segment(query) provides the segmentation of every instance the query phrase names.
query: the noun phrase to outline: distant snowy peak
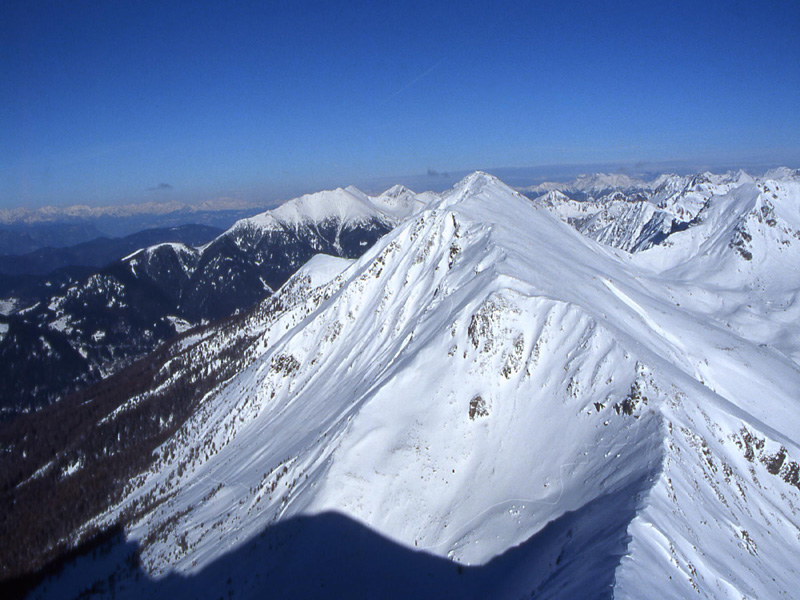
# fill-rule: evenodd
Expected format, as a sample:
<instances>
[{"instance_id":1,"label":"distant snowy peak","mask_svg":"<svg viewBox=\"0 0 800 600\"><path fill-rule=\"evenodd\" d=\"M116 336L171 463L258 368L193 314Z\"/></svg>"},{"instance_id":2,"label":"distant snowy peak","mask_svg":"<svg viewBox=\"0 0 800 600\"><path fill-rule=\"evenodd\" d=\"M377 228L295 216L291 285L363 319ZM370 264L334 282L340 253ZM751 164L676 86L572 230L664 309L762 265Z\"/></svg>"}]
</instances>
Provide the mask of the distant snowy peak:
<instances>
[{"instance_id":1,"label":"distant snowy peak","mask_svg":"<svg viewBox=\"0 0 800 600\"><path fill-rule=\"evenodd\" d=\"M278 259L272 254L277 244L286 251L289 247L298 247L290 255L304 256L310 252L328 253L351 257L357 256L379 236L439 198L437 194L418 194L398 184L373 198L352 186L308 194L288 201L277 208L237 221L232 227L204 246L192 248L182 244L161 244L139 250L123 259L135 271L137 267L146 271L155 264L173 267L180 266L182 271L190 277L197 268L209 269L230 261L252 260L257 265L265 265ZM270 289L277 282L270 281Z\"/></svg>"},{"instance_id":2,"label":"distant snowy peak","mask_svg":"<svg viewBox=\"0 0 800 600\"><path fill-rule=\"evenodd\" d=\"M337 252L350 256L355 255L355 250L344 251L341 235L359 229L387 231L409 216L418 212L439 196L431 194L417 194L403 186L398 185L375 197L369 196L353 186L309 194L290 200L276 208L236 222L232 227L204 246L194 249L183 244L161 244L139 250L122 259L133 266L168 262L181 265L190 276L204 255L227 254L223 248L232 246L249 255L263 244L274 244L279 239L284 244L293 244L311 235L314 239L304 241L320 251ZM326 240L334 246L327 248ZM355 242L363 248L363 241Z\"/></svg>"},{"instance_id":3,"label":"distant snowy peak","mask_svg":"<svg viewBox=\"0 0 800 600\"><path fill-rule=\"evenodd\" d=\"M701 280L720 289L748 289L751 295L766 306L773 306L775 298L796 296L796 291L800 286L800 273L796 266L800 261L800 182L766 180L758 183L743 183L726 191L724 186L720 188L720 193L709 196L692 221L675 228L664 242L636 256L637 261L673 278Z\"/></svg>"},{"instance_id":4,"label":"distant snowy peak","mask_svg":"<svg viewBox=\"0 0 800 600\"><path fill-rule=\"evenodd\" d=\"M425 202L419 199L418 195L402 186L395 186L377 197L369 196L353 186L320 192L302 196L291 200L274 209L236 223L232 229L243 228L277 229L286 228L295 229L304 225L336 222L341 226L352 226L373 221L378 221L393 225L424 208Z\"/></svg>"},{"instance_id":5,"label":"distant snowy peak","mask_svg":"<svg viewBox=\"0 0 800 600\"><path fill-rule=\"evenodd\" d=\"M533 199L536 203L550 207L560 206L565 204L575 206L579 206L584 205L588 207L592 205L592 203L582 202L572 200L567 195L560 191L556 190L552 190L541 195Z\"/></svg>"},{"instance_id":6,"label":"distant snowy peak","mask_svg":"<svg viewBox=\"0 0 800 600\"><path fill-rule=\"evenodd\" d=\"M663 243L669 237L699 224L705 220L711 205L719 201L725 205L727 195L735 190L753 190L744 194L752 197L759 189L765 198L764 215L773 213L769 201L781 202L781 198L787 194L792 195L790 189L800 178L794 179L797 173L786 167L770 171L758 180L742 170L718 174L706 172L685 176L673 174L663 174L647 184L622 176L595 176L583 178L537 195L529 190L554 188L550 183L525 189L527 195L536 204L548 210L587 236L608 245L631 252L641 251ZM588 190L608 184L635 186L624 189L609 190L595 195L577 190ZM744 249L747 234L743 229L739 240L730 246L741 250L742 256L750 256L750 252ZM794 211L792 201L783 205L778 212L786 213L788 221L792 222ZM786 236L794 229L791 225L786 225ZM733 219L732 212L726 212L728 220ZM674 261L680 253L671 253ZM769 219L762 215L764 223Z\"/></svg>"},{"instance_id":7,"label":"distant snowy peak","mask_svg":"<svg viewBox=\"0 0 800 600\"><path fill-rule=\"evenodd\" d=\"M748 183L768 180L787 181L800 180L800 169L791 169L783 166L766 172L762 177L756 178L741 169L719 174L712 173L707 171L693 175L662 174L650 181L633 178L625 174L612 174L598 173L580 176L572 181L564 182L546 182L517 189L532 198L554 191L560 192L571 198L580 200L608 198L611 193L638 194L646 194L652 202L665 208L672 204L680 204L679 200L695 195L705 197L723 194L735 187ZM684 207L691 212L691 206Z\"/></svg>"},{"instance_id":8,"label":"distant snowy peak","mask_svg":"<svg viewBox=\"0 0 800 600\"><path fill-rule=\"evenodd\" d=\"M276 208L236 223L233 228L246 227L253 227L270 229L285 227L296 228L304 224L313 223L321 223L333 220L346 223L374 218L380 214L369 202L368 197L355 188L349 187L345 189L340 188L306 195L290 200Z\"/></svg>"},{"instance_id":9,"label":"distant snowy peak","mask_svg":"<svg viewBox=\"0 0 800 600\"><path fill-rule=\"evenodd\" d=\"M446 208L459 203L467 199L471 199L487 191L492 191L520 199L525 199L519 192L510 187L496 177L483 171L476 171L468 175L458 182L449 190L442 193L441 200L435 205L440 208Z\"/></svg>"},{"instance_id":10,"label":"distant snowy peak","mask_svg":"<svg viewBox=\"0 0 800 600\"><path fill-rule=\"evenodd\" d=\"M659 185L653 187L653 191L650 197L651 202L672 214L676 221L684 223L696 219L711 198L715 196L722 196L734 189L747 184L752 184L756 181L751 175L741 170L718 174L706 172L684 177L673 175L659 179Z\"/></svg>"},{"instance_id":11,"label":"distant snowy peak","mask_svg":"<svg viewBox=\"0 0 800 600\"><path fill-rule=\"evenodd\" d=\"M512 189L495 176L483 171L474 171L455 184L452 189L460 191L467 191L473 193L479 192L484 188L488 186L494 186L506 190Z\"/></svg>"},{"instance_id":12,"label":"distant snowy peak","mask_svg":"<svg viewBox=\"0 0 800 600\"><path fill-rule=\"evenodd\" d=\"M580 175L572 184L577 190L592 193L600 193L609 190L626 190L646 188L648 184L641 180L632 178L624 174L611 174L598 173L589 175Z\"/></svg>"},{"instance_id":13,"label":"distant snowy peak","mask_svg":"<svg viewBox=\"0 0 800 600\"><path fill-rule=\"evenodd\" d=\"M763 180L792 181L800 181L800 169L793 169L783 166L768 171L759 179Z\"/></svg>"},{"instance_id":14,"label":"distant snowy peak","mask_svg":"<svg viewBox=\"0 0 800 600\"><path fill-rule=\"evenodd\" d=\"M547 181L534 185L518 188L519 191L534 196L551 192L556 191L560 193L570 188L570 182L557 182Z\"/></svg>"},{"instance_id":15,"label":"distant snowy peak","mask_svg":"<svg viewBox=\"0 0 800 600\"><path fill-rule=\"evenodd\" d=\"M424 209L430 202L434 195L428 193L424 194L418 194L401 185L396 185L377 196L370 198L371 203L386 215L394 219L401 220Z\"/></svg>"},{"instance_id":16,"label":"distant snowy peak","mask_svg":"<svg viewBox=\"0 0 800 600\"><path fill-rule=\"evenodd\" d=\"M584 235L604 244L630 252L642 250L658 243L670 233L673 219L671 215L659 209L644 196L638 193L628 194L620 191L612 192L598 200L575 200L558 191L551 191L534 199L533 203L544 208L572 226Z\"/></svg>"},{"instance_id":17,"label":"distant snowy peak","mask_svg":"<svg viewBox=\"0 0 800 600\"><path fill-rule=\"evenodd\" d=\"M614 191L629 191L650 188L648 183L624 174L614 174L596 173L583 175L570 182L546 182L519 189L525 193L531 195L546 193L552 191L558 191L568 194L576 194L586 197L594 197Z\"/></svg>"},{"instance_id":18,"label":"distant snowy peak","mask_svg":"<svg viewBox=\"0 0 800 600\"><path fill-rule=\"evenodd\" d=\"M417 195L412 191L402 185L398 184L388 189L375 198L375 199L387 204L399 204L404 205L415 200Z\"/></svg>"},{"instance_id":19,"label":"distant snowy peak","mask_svg":"<svg viewBox=\"0 0 800 600\"><path fill-rule=\"evenodd\" d=\"M119 270L119 275L127 279L131 277L164 290L177 305L171 310L191 322L223 317L250 306L282 285L294 272L315 255L326 254L352 259L362 255L377 240L409 215L418 212L431 198L418 196L406 188L396 187L377 197L370 197L353 186L309 194L293 199L274 209L239 221L212 241L195 249L181 244L162 244L146 248L125 258Z\"/></svg>"}]
</instances>

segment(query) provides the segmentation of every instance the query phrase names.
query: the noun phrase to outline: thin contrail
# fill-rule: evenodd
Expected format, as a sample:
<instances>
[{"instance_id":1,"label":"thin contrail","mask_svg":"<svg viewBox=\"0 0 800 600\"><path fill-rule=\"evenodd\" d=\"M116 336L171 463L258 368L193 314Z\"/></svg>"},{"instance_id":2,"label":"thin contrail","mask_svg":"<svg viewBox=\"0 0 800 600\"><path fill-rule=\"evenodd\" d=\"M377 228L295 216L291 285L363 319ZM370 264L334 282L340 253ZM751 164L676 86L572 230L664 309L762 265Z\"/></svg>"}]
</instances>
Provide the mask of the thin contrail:
<instances>
[{"instance_id":1,"label":"thin contrail","mask_svg":"<svg viewBox=\"0 0 800 600\"><path fill-rule=\"evenodd\" d=\"M396 97L414 85L421 80L429 75L443 63L447 59L442 57L439 61L422 73L414 78L398 90L386 98L381 104L384 104Z\"/></svg>"},{"instance_id":2,"label":"thin contrail","mask_svg":"<svg viewBox=\"0 0 800 600\"><path fill-rule=\"evenodd\" d=\"M381 105L384 105L429 75L441 65L448 58L445 56L425 71L414 78L398 90L384 99ZM486 28L490 31L513 14L520 11L518 10L510 10L502 15L490 25Z\"/></svg>"}]
</instances>

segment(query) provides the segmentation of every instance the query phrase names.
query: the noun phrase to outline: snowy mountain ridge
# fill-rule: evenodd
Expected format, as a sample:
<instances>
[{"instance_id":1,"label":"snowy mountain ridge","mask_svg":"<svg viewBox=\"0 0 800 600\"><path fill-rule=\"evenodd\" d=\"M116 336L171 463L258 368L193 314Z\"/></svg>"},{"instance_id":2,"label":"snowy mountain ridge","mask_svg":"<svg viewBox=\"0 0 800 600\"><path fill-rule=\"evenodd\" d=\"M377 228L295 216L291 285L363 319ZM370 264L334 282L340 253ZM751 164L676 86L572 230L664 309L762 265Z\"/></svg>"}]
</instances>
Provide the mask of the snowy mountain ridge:
<instances>
[{"instance_id":1,"label":"snowy mountain ridge","mask_svg":"<svg viewBox=\"0 0 800 600\"><path fill-rule=\"evenodd\" d=\"M739 170L718 174L707 171L693 175L679 175L671 173L664 173L649 181L632 177L620 173L612 174L602 173L584 174L570 181L547 181L534 185L517 188L520 192L532 197L553 191L559 191L569 195L579 194L583 198L598 198L613 192L656 191L665 187L674 191L680 188L707 183L714 185L739 185L746 182L753 182L755 178L743 170ZM797 171L786 167L780 167L766 171L758 180L776 179L787 180L798 176Z\"/></svg>"},{"instance_id":2,"label":"snowy mountain ridge","mask_svg":"<svg viewBox=\"0 0 800 600\"><path fill-rule=\"evenodd\" d=\"M569 182L544 182L535 185L519 188L523 193L536 195L553 191L584 194L594 196L616 190L622 190L647 189L652 185L642 180L633 178L624 174L593 173L581 175Z\"/></svg>"},{"instance_id":3,"label":"snowy mountain ridge","mask_svg":"<svg viewBox=\"0 0 800 600\"><path fill-rule=\"evenodd\" d=\"M488 592L495 597L646 597L656 588L662 597L788 597L798 580L790 558L800 550L800 378L796 270L786 276L782 269L800 260L795 183L740 183L710 201L695 225L670 235L669 243L631 254L603 245L568 226L543 203L531 201L490 175L474 173L390 232L358 260L315 258L236 326L222 326L173 348L173 357L161 367L159 389L131 398L105 420L108 425L160 390L185 384L185 372L169 364L205 365L202 377L212 385L195 412L158 450L151 466L128 484L121 499L86 527L127 520L127 537L138 542L145 570L166 588L144 588L128 575L114 580L121 596L167 595L173 571L205 591L256 597L272 584L309 592L306 583L281 579L300 560L258 541L282 524L338 513L412 551L445 558L462 565L502 565ZM244 562L227 566L227 582L202 577L228 553L245 548L259 556L259 570ZM69 575L39 590L40 595L66 592ZM748 260L735 243L737 231L751 256ZM769 326L769 341L749 337Z\"/></svg>"},{"instance_id":4,"label":"snowy mountain ridge","mask_svg":"<svg viewBox=\"0 0 800 600\"><path fill-rule=\"evenodd\" d=\"M289 201L274 209L237 223L238 227L252 226L270 228L285 226L292 226L311 221L320 223L329 220L335 220L343 224L351 224L379 218L389 220L406 217L421 206L416 200L415 195L407 190L394 188L377 197L370 197L351 185L345 189L339 188L334 190L305 195ZM388 205L386 199L397 201L395 206Z\"/></svg>"},{"instance_id":5,"label":"snowy mountain ridge","mask_svg":"<svg viewBox=\"0 0 800 600\"><path fill-rule=\"evenodd\" d=\"M242 245L240 239L266 235L264 232L294 230L306 225L322 227L332 222L338 230L377 223L391 227L424 207L426 203L420 198L431 198L424 195L419 195L401 186L396 186L377 196L372 197L351 186L306 195L290 200L275 208L251 217L239 220L221 236L233 240L238 245ZM197 249L185 247L179 250L183 253L191 253L201 256L208 247L219 241L215 240ZM152 253L157 247L143 249L139 252ZM137 253L125 258L132 259ZM177 247L173 245L173 250L178 251Z\"/></svg>"},{"instance_id":6,"label":"snowy mountain ridge","mask_svg":"<svg viewBox=\"0 0 800 600\"><path fill-rule=\"evenodd\" d=\"M771 176L781 176L786 184L792 184L792 171L788 169L777 169L767 173L763 178L755 179L741 170L720 175L703 173L692 176L662 175L646 185L604 191L595 196L574 195L570 189L564 188L566 192L555 189L539 195L526 190L526 194L584 234L603 243L631 252L636 252L664 243L669 236L697 224L712 197L719 197L747 184L754 184L761 188L778 184Z\"/></svg>"}]
</instances>

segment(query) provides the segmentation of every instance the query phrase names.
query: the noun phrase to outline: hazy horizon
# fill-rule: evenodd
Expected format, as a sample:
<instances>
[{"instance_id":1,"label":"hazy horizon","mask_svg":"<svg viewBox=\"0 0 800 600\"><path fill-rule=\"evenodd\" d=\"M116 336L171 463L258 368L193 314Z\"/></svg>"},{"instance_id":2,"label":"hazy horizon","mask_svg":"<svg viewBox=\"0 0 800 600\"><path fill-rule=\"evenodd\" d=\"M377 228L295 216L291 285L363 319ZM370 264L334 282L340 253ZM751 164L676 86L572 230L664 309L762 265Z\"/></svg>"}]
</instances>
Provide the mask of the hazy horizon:
<instances>
[{"instance_id":1,"label":"hazy horizon","mask_svg":"<svg viewBox=\"0 0 800 600\"><path fill-rule=\"evenodd\" d=\"M526 167L478 167L447 172L430 169L426 172L378 177L368 177L352 181L332 181L313 187L284 185L283 193L266 191L245 196L226 195L213 197L200 194L185 197L176 189L153 190L150 197L127 200L89 202L80 200L63 202L59 204L15 205L0 206L0 210L56 208L62 209L76 206L105 207L152 204L165 204L176 203L195 206L217 202L238 201L245 204L270 208L302 195L333 188L353 186L368 194L376 195L399 183L417 192L427 191L442 192L470 173L479 170L491 173L513 187L523 187L546 182L569 182L580 176L599 173L622 174L647 181L667 172L683 175L708 171L720 173L741 169L757 177L769 169L780 167L798 168L797 164L757 162L718 163L706 162L665 161L627 164L621 163L592 163L530 166Z\"/></svg>"},{"instance_id":2,"label":"hazy horizon","mask_svg":"<svg viewBox=\"0 0 800 600\"><path fill-rule=\"evenodd\" d=\"M788 1L765 4L684 2L656 5L642 3L463 2L456 9L446 2L390 4L298 2L276 7L250 1L233 4L182 2L161 3L23 2L9 1L0 28L0 61L6 75L0 83L0 109L5 127L0 142L0 207L125 204L169 200L193 203L220 197L277 202L309 191L352 184L366 187L377 182L445 183L425 173L465 173L474 169L541 172L567 164L586 170L678 163L718 170L730 165L800 165L800 40L796 34L800 5Z\"/></svg>"}]
</instances>

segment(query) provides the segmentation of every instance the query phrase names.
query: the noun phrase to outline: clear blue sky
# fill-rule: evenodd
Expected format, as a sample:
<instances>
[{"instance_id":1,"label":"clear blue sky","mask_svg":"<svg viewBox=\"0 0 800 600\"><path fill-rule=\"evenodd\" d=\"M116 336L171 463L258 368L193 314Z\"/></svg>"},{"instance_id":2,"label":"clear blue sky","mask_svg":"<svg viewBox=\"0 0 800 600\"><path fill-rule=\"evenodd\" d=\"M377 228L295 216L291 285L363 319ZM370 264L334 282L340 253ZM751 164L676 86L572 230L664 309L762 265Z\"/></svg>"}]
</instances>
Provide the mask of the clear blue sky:
<instances>
[{"instance_id":1,"label":"clear blue sky","mask_svg":"<svg viewBox=\"0 0 800 600\"><path fill-rule=\"evenodd\" d=\"M229 196L258 199L402 174L558 164L690 160L724 163L800 163L800 2L538 2L302 2L129 2L5 0L0 21L0 206L85 203L100 204L171 198L190 201Z\"/></svg>"}]
</instances>

